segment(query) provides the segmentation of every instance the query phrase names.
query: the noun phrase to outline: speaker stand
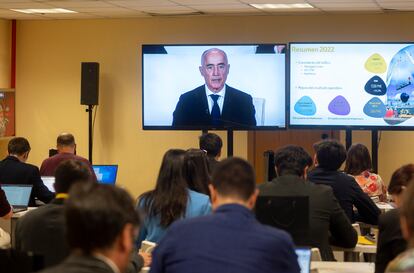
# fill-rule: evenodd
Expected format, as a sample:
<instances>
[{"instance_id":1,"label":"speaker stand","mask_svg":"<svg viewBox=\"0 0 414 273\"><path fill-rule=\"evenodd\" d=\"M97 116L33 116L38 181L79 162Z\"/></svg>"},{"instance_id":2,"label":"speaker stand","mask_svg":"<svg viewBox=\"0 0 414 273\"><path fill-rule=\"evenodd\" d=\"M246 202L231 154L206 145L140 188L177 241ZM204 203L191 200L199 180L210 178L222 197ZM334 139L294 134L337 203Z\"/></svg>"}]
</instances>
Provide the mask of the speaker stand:
<instances>
[{"instance_id":1,"label":"speaker stand","mask_svg":"<svg viewBox=\"0 0 414 273\"><path fill-rule=\"evenodd\" d=\"M93 111L94 105L88 105L88 107L86 110L87 113L88 111L88 158L90 163L93 164L92 162L93 146Z\"/></svg>"}]
</instances>

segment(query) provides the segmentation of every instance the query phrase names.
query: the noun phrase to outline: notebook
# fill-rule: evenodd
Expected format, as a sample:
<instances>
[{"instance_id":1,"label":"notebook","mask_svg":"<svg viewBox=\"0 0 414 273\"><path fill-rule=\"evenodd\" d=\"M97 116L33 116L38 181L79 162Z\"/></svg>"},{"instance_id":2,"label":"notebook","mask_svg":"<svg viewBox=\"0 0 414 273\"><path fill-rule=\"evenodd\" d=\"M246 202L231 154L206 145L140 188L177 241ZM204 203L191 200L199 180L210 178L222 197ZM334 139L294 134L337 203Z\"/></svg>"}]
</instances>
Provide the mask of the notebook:
<instances>
[{"instance_id":1,"label":"notebook","mask_svg":"<svg viewBox=\"0 0 414 273\"><path fill-rule=\"evenodd\" d=\"M94 165L92 166L96 176L99 183L106 184L115 185L118 167L118 165Z\"/></svg>"},{"instance_id":2,"label":"notebook","mask_svg":"<svg viewBox=\"0 0 414 273\"><path fill-rule=\"evenodd\" d=\"M43 184L50 190L48 191L55 192L54 185L55 181L55 177L51 176L42 176L41 178L43 182Z\"/></svg>"},{"instance_id":3,"label":"notebook","mask_svg":"<svg viewBox=\"0 0 414 273\"><path fill-rule=\"evenodd\" d=\"M310 273L311 251L311 249L309 248L295 248L295 252L296 252L298 258L298 262L301 269L301 273Z\"/></svg>"},{"instance_id":4,"label":"notebook","mask_svg":"<svg viewBox=\"0 0 414 273\"><path fill-rule=\"evenodd\" d=\"M32 185L22 185L6 184L2 184L1 187L4 191L7 199L9 203L13 206L13 213L15 213L21 211L27 210L32 189Z\"/></svg>"}]
</instances>

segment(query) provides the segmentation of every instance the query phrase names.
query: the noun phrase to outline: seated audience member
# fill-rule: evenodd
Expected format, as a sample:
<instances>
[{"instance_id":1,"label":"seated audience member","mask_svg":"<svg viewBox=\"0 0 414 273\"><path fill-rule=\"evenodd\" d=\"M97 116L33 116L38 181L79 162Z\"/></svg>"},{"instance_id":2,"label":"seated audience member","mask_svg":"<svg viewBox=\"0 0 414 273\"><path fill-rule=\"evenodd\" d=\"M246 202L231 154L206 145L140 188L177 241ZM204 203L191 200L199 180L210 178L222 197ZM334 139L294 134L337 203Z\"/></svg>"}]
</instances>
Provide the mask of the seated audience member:
<instances>
[{"instance_id":1,"label":"seated audience member","mask_svg":"<svg viewBox=\"0 0 414 273\"><path fill-rule=\"evenodd\" d=\"M13 214L12 208L8 201L4 191L5 190L1 189L1 183L0 185L0 218L6 219L6 220L11 218Z\"/></svg>"},{"instance_id":2,"label":"seated audience member","mask_svg":"<svg viewBox=\"0 0 414 273\"><path fill-rule=\"evenodd\" d=\"M402 253L398 255L395 259L391 261L386 270L386 272L414 272L414 182L410 182L410 184L407 188L403 196L400 219L402 232L404 237L408 243L408 249Z\"/></svg>"},{"instance_id":3,"label":"seated audience member","mask_svg":"<svg viewBox=\"0 0 414 273\"><path fill-rule=\"evenodd\" d=\"M13 214L12 208L8 202L4 190L1 189L1 184L0 187L0 218L6 219L6 220L11 218ZM0 227L0 248L6 247L10 245L10 235L2 229Z\"/></svg>"},{"instance_id":4,"label":"seated audience member","mask_svg":"<svg viewBox=\"0 0 414 273\"><path fill-rule=\"evenodd\" d=\"M377 224L380 211L373 201L361 189L353 177L338 170L346 159L346 151L344 146L340 143L334 140L324 140L313 145L316 153L315 158L315 169L308 174L308 179L314 183L327 185L332 187L335 196L351 222L359 221L374 225ZM354 214L353 207L357 208L358 214Z\"/></svg>"},{"instance_id":5,"label":"seated audience member","mask_svg":"<svg viewBox=\"0 0 414 273\"><path fill-rule=\"evenodd\" d=\"M307 236L299 238L293 238L296 245L310 246L319 248L323 260L334 260L333 252L330 246L330 242L335 245L347 248L351 248L355 246L357 242L357 234L335 197L331 187L323 185L318 185L306 181L308 167L312 165L312 159L304 149L298 146L285 146L277 151L275 155L275 165L278 176L272 181L259 186L260 193L259 198L262 196L307 196L309 199L309 231Z\"/></svg>"},{"instance_id":6,"label":"seated audience member","mask_svg":"<svg viewBox=\"0 0 414 273\"><path fill-rule=\"evenodd\" d=\"M255 218L251 210L255 204L258 193L255 183L255 175L252 166L244 160L239 158L228 158L219 163L213 175L212 184L209 185L214 212L212 215L185 220L173 224L153 252L153 261L150 273L162 272L179 273L193 272L202 273L224 273L233 272L244 273L259 272L263 273L278 272L282 273L300 272L292 240L286 232L260 224Z\"/></svg>"},{"instance_id":7,"label":"seated audience member","mask_svg":"<svg viewBox=\"0 0 414 273\"><path fill-rule=\"evenodd\" d=\"M207 153L208 161L208 165L210 174L212 174L215 168L219 161L218 160L221 155L221 151L223 143L222 144L222 140L217 134L211 133L207 133L202 135L201 135L199 139L199 146L201 150L205 150Z\"/></svg>"},{"instance_id":8,"label":"seated audience member","mask_svg":"<svg viewBox=\"0 0 414 273\"><path fill-rule=\"evenodd\" d=\"M188 188L187 184L183 176L183 162L185 151L177 149L171 149L166 152L163 158L156 184L155 189L142 194L139 198L138 203L139 208L143 210L146 217L140 230L140 234L138 240L138 244L145 240L157 243L163 236L167 227L168 227L175 221L184 218L189 218L211 213L211 204L208 196L194 191Z\"/></svg>"},{"instance_id":9,"label":"seated audience member","mask_svg":"<svg viewBox=\"0 0 414 273\"><path fill-rule=\"evenodd\" d=\"M38 167L30 164L26 163L30 150L31 150L29 142L24 137L15 137L8 142L8 156L0 162L0 184L22 184L33 185L29 203L29 206L35 206L35 198L36 198L45 203L50 202L54 197L54 193L50 192L41 179Z\"/></svg>"},{"instance_id":10,"label":"seated audience member","mask_svg":"<svg viewBox=\"0 0 414 273\"><path fill-rule=\"evenodd\" d=\"M406 249L407 243L403 237L400 224L400 209L402 202L402 197L406 188L414 179L414 164L407 164L396 170L392 175L388 189L389 194L391 194L397 208L381 215L378 222L379 234L377 244L377 250L375 266L375 273L383 273L385 270L389 262Z\"/></svg>"},{"instance_id":11,"label":"seated audience member","mask_svg":"<svg viewBox=\"0 0 414 273\"><path fill-rule=\"evenodd\" d=\"M139 272L140 267L131 267L138 263L131 263L131 258L137 257L134 253L134 238L138 232L138 227L140 223L140 218L134 207L134 202L131 196L123 189L109 185L105 185L94 183L78 183L71 188L69 193L69 197L66 201L64 211L68 244L71 250L71 255L58 265L42 271L44 273L90 273Z\"/></svg>"},{"instance_id":12,"label":"seated audience member","mask_svg":"<svg viewBox=\"0 0 414 273\"><path fill-rule=\"evenodd\" d=\"M372 163L370 154L367 147L362 144L354 144L349 148L345 165L344 171L348 174L353 176L363 191L371 197L378 197L379 201L383 201L383 202L387 200L386 193L386 189L384 184L381 178L378 174L372 173Z\"/></svg>"},{"instance_id":13,"label":"seated audience member","mask_svg":"<svg viewBox=\"0 0 414 273\"><path fill-rule=\"evenodd\" d=\"M81 162L73 160L68 160L63 162L56 168L55 175L55 182L54 187L56 191L56 197L50 203L28 212L22 217L17 222L15 234L16 242L16 249L27 252L32 252L43 256L45 268L59 263L69 255L69 248L66 242L65 232L64 207L63 205L68 196L68 192L72 185L76 183L91 183L91 173L87 166Z\"/></svg>"},{"instance_id":14,"label":"seated audience member","mask_svg":"<svg viewBox=\"0 0 414 273\"><path fill-rule=\"evenodd\" d=\"M44 160L42 163L40 170L40 174L43 176L53 176L58 165L63 161L70 159L77 160L82 162L88 166L92 174L93 179L96 181L96 177L90 162L86 159L80 156L76 156L76 146L75 139L73 135L69 133L61 133L57 138L57 145L56 145L58 153L55 155Z\"/></svg>"},{"instance_id":15,"label":"seated audience member","mask_svg":"<svg viewBox=\"0 0 414 273\"><path fill-rule=\"evenodd\" d=\"M210 182L210 175L208 169L208 161L206 153L204 151L197 149L190 149L185 152L184 159L183 176L187 183L189 189L204 194L209 195L208 185Z\"/></svg>"}]
</instances>

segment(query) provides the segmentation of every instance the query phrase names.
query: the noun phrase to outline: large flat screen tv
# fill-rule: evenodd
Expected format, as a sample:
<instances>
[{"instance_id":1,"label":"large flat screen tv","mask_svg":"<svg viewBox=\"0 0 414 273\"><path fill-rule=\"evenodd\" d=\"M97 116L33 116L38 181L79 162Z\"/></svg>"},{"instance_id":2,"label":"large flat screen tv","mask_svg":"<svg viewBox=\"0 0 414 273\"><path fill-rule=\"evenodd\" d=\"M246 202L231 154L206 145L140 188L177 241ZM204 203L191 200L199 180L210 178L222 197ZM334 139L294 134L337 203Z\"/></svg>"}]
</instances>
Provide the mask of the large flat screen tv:
<instances>
[{"instance_id":1,"label":"large flat screen tv","mask_svg":"<svg viewBox=\"0 0 414 273\"><path fill-rule=\"evenodd\" d=\"M286 103L285 94L286 44L244 44L242 45L142 45L142 68L143 72L142 89L142 114L143 129L205 130L214 129L255 130L260 129L277 129L286 127L285 109Z\"/></svg>"},{"instance_id":2,"label":"large flat screen tv","mask_svg":"<svg viewBox=\"0 0 414 273\"><path fill-rule=\"evenodd\" d=\"M414 128L414 87L413 83L414 67L414 43L290 43L290 50L289 126L299 128L321 127L388 130L395 129L401 130Z\"/></svg>"}]
</instances>

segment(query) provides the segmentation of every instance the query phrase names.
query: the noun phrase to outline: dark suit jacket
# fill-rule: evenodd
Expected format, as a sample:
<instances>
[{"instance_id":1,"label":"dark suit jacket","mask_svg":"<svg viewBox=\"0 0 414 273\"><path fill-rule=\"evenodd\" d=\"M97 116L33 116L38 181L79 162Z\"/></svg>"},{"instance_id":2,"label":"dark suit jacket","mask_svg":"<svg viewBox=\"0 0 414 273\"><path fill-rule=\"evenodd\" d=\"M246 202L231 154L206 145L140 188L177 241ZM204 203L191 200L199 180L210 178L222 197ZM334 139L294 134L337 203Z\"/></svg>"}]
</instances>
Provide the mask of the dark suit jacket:
<instances>
[{"instance_id":1,"label":"dark suit jacket","mask_svg":"<svg viewBox=\"0 0 414 273\"><path fill-rule=\"evenodd\" d=\"M379 234L378 238L376 259L375 266L375 273L384 273L388 263L401 253L406 250L407 244L406 240L403 238L400 225L400 213L399 209L395 209L385 213L380 216L378 225L379 229Z\"/></svg>"},{"instance_id":2,"label":"dark suit jacket","mask_svg":"<svg viewBox=\"0 0 414 273\"><path fill-rule=\"evenodd\" d=\"M64 260L69 254L69 247L66 242L63 199L54 199L49 204L42 206L35 210L30 211L20 218L17 222L15 233L16 249L27 252L32 252L43 256L45 267L53 266Z\"/></svg>"},{"instance_id":3,"label":"dark suit jacket","mask_svg":"<svg viewBox=\"0 0 414 273\"><path fill-rule=\"evenodd\" d=\"M230 204L221 206L211 215L177 221L171 225L166 234L155 249L153 253L153 259L150 273L156 273L160 272L167 273L228 273L232 272L243 273L259 272L264 273L287 273L300 272L291 238L286 232L258 223L251 211L241 205Z\"/></svg>"},{"instance_id":4,"label":"dark suit jacket","mask_svg":"<svg viewBox=\"0 0 414 273\"><path fill-rule=\"evenodd\" d=\"M50 192L41 179L38 167L33 165L21 162L14 156L9 156L0 162L0 184L24 184L33 185L32 192L30 198L29 206L35 206L35 197L36 197L43 202L46 203L50 202L54 197L54 193Z\"/></svg>"},{"instance_id":5,"label":"dark suit jacket","mask_svg":"<svg viewBox=\"0 0 414 273\"><path fill-rule=\"evenodd\" d=\"M357 242L357 234L335 197L331 188L323 185L316 185L297 176L291 175L286 175L276 178L272 181L259 186L260 193L259 196L309 196L309 225L310 229L307 237L297 238L293 238L296 245L316 247L320 249L321 255L323 260L334 260L334 258L330 243L341 247L350 248L355 246Z\"/></svg>"},{"instance_id":6,"label":"dark suit jacket","mask_svg":"<svg viewBox=\"0 0 414 273\"><path fill-rule=\"evenodd\" d=\"M114 273L110 266L109 266L104 262L92 256L87 256L71 255L60 264L54 267L41 271L41 273Z\"/></svg>"},{"instance_id":7,"label":"dark suit jacket","mask_svg":"<svg viewBox=\"0 0 414 273\"><path fill-rule=\"evenodd\" d=\"M16 249L23 251L29 251L43 256L45 267L53 266L62 262L70 253L69 247L66 241L66 237L64 211L64 199L54 199L48 204L31 211L27 213L17 221L15 234L16 244ZM143 261L142 257L136 254L137 250L131 256L131 258L127 273L134 273L139 272L143 265ZM71 261L69 268L73 263L73 259L70 258L65 261ZM64 272L73 272L71 271L61 271ZM71 256L76 258L80 258L76 256Z\"/></svg>"},{"instance_id":8,"label":"dark suit jacket","mask_svg":"<svg viewBox=\"0 0 414 273\"><path fill-rule=\"evenodd\" d=\"M182 127L184 128L190 126L212 126L212 120L209 110L207 98L205 91L205 84L191 91L184 93L180 97L173 115L173 126ZM248 128L256 125L255 110L251 96L241 91L226 85L226 90L221 117L222 125L226 127L231 127Z\"/></svg>"},{"instance_id":9,"label":"dark suit jacket","mask_svg":"<svg viewBox=\"0 0 414 273\"><path fill-rule=\"evenodd\" d=\"M377 225L379 216L381 212L379 208L375 204L368 195L364 193L353 177L342 172L338 171L329 171L317 167L308 174L308 179L317 184L322 184L331 186L336 197L351 222L359 221L374 225ZM354 205L358 211L358 215L355 215L353 209Z\"/></svg>"},{"instance_id":10,"label":"dark suit jacket","mask_svg":"<svg viewBox=\"0 0 414 273\"><path fill-rule=\"evenodd\" d=\"M215 157L208 156L208 167L210 175L212 174L216 167L219 162L219 161L216 160Z\"/></svg>"}]
</instances>

